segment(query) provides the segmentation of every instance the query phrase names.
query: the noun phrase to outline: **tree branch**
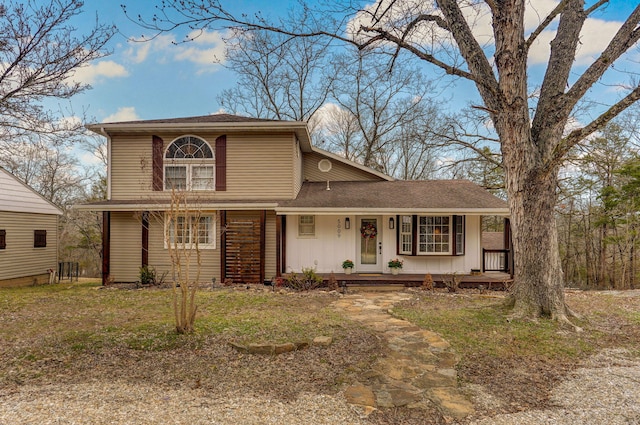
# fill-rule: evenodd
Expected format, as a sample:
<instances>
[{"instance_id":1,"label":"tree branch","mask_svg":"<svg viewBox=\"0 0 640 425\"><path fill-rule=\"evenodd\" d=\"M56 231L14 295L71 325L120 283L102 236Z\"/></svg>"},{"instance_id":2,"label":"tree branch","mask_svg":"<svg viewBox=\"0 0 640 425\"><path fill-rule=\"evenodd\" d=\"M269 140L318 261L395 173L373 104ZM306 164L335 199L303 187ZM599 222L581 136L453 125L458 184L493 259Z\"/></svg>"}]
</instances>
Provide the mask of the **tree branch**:
<instances>
[{"instance_id":1,"label":"tree branch","mask_svg":"<svg viewBox=\"0 0 640 425\"><path fill-rule=\"evenodd\" d=\"M462 56L465 60L470 71L467 78L475 82L486 105L490 108L494 108L500 103L499 92L499 85L492 67L470 28L461 11L460 6L456 0L436 0L437 5L439 6L444 16L449 30L456 42Z\"/></svg>"},{"instance_id":2,"label":"tree branch","mask_svg":"<svg viewBox=\"0 0 640 425\"><path fill-rule=\"evenodd\" d=\"M613 38L607 47L593 64L586 70L569 90L563 98L563 102L573 107L586 93L589 89L617 59L636 43L640 38L640 28L637 27L640 22L640 4L629 16L625 22Z\"/></svg>"},{"instance_id":3,"label":"tree branch","mask_svg":"<svg viewBox=\"0 0 640 425\"><path fill-rule=\"evenodd\" d=\"M574 130L561 140L556 148L552 157L548 164L545 168L549 168L562 162L564 157L571 149L597 130L601 128L623 111L640 99L640 85L639 85L625 97L615 104L589 124L579 129Z\"/></svg>"},{"instance_id":4,"label":"tree branch","mask_svg":"<svg viewBox=\"0 0 640 425\"><path fill-rule=\"evenodd\" d=\"M529 36L530 37L526 40L525 47L528 52L531 45L535 40L562 11L568 2L570 0L562 0L546 18L540 24ZM607 1L609 0L602 0Z\"/></svg>"}]
</instances>

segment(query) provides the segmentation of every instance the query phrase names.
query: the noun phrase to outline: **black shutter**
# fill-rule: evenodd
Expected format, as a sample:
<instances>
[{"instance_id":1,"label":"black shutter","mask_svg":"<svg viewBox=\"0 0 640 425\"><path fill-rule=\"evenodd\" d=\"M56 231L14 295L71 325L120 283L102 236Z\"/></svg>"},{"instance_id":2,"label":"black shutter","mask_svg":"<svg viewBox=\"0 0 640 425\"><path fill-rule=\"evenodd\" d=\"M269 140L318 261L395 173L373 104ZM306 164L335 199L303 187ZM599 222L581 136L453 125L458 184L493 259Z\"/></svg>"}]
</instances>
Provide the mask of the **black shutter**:
<instances>
[{"instance_id":1,"label":"black shutter","mask_svg":"<svg viewBox=\"0 0 640 425\"><path fill-rule=\"evenodd\" d=\"M155 191L162 191L164 187L163 180L164 180L163 173L163 148L164 144L163 139L159 137L154 135L152 138L152 189Z\"/></svg>"},{"instance_id":2,"label":"black shutter","mask_svg":"<svg viewBox=\"0 0 640 425\"><path fill-rule=\"evenodd\" d=\"M222 135L217 138L215 142L215 155L216 165L215 170L216 175L215 188L216 191L226 191L226 135Z\"/></svg>"}]
</instances>

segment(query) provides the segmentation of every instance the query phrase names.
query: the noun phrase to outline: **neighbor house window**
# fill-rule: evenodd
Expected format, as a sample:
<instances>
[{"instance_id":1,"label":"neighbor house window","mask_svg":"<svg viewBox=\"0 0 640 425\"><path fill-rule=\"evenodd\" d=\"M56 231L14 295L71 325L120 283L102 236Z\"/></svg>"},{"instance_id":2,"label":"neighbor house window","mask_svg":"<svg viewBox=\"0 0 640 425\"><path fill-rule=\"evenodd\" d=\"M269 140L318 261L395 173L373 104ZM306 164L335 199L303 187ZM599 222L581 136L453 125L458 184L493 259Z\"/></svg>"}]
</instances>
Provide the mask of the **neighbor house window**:
<instances>
[{"instance_id":1,"label":"neighbor house window","mask_svg":"<svg viewBox=\"0 0 640 425\"><path fill-rule=\"evenodd\" d=\"M189 217L179 216L174 219L167 220L167 232L169 243L173 246L194 248L211 249L215 249L215 220L214 216L208 215L197 217Z\"/></svg>"},{"instance_id":2,"label":"neighbor house window","mask_svg":"<svg viewBox=\"0 0 640 425\"><path fill-rule=\"evenodd\" d=\"M46 247L47 243L47 231L45 230L34 230L34 248L41 248Z\"/></svg>"},{"instance_id":3,"label":"neighbor house window","mask_svg":"<svg viewBox=\"0 0 640 425\"><path fill-rule=\"evenodd\" d=\"M6 230L0 230L0 249L6 249Z\"/></svg>"},{"instance_id":4,"label":"neighbor house window","mask_svg":"<svg viewBox=\"0 0 640 425\"><path fill-rule=\"evenodd\" d=\"M399 232L400 237L399 246L399 254L406 254L411 255L413 250L412 216L400 216L399 223L400 221Z\"/></svg>"},{"instance_id":5,"label":"neighbor house window","mask_svg":"<svg viewBox=\"0 0 640 425\"><path fill-rule=\"evenodd\" d=\"M311 237L315 236L315 216L311 215L299 215L298 230L298 235L305 237Z\"/></svg>"},{"instance_id":6,"label":"neighbor house window","mask_svg":"<svg viewBox=\"0 0 640 425\"><path fill-rule=\"evenodd\" d=\"M183 136L172 142L166 150L164 164L164 186L165 190L215 190L215 161L213 151L206 141L194 136Z\"/></svg>"}]
</instances>

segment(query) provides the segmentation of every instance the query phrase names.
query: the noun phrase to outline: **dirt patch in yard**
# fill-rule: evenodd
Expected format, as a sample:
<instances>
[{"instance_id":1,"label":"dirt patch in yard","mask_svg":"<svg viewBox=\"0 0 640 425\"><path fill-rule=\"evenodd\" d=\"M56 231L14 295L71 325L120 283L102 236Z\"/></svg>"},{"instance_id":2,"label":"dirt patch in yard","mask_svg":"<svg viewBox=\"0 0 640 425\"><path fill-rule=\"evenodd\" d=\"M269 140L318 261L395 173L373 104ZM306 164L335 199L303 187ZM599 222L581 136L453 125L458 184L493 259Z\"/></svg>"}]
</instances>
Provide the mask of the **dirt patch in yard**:
<instances>
[{"instance_id":1,"label":"dirt patch in yard","mask_svg":"<svg viewBox=\"0 0 640 425\"><path fill-rule=\"evenodd\" d=\"M264 288L203 290L198 299L199 312L195 335L181 336L174 333L169 289L105 289L92 283L0 290L0 398L19 392L24 388L55 384L70 385L100 382L149 385L157 388L195 390L219 399L240 394L291 403L303 394L338 395L346 386L362 380L376 359L387 354L387 344L377 334L346 319L329 307L340 295L317 291L306 293L274 292ZM437 332L450 342L461 356L458 370L461 383L475 398L479 417L526 410L547 408L552 404L550 391L595 353L612 348L622 348L640 356L640 297L631 292L616 293L568 291L567 298L570 307L585 317L578 323L586 330L580 334L567 332L544 320L539 323L506 323L507 312L500 309L500 293L481 294L466 289L457 294L432 293L412 289L413 299L397 307L394 313L420 326ZM332 336L333 343L326 347L317 346L276 356L243 354L230 347L229 342L297 341L322 335ZM447 422L437 411L395 408L381 410L361 419L362 424L442 424Z\"/></svg>"}]
</instances>

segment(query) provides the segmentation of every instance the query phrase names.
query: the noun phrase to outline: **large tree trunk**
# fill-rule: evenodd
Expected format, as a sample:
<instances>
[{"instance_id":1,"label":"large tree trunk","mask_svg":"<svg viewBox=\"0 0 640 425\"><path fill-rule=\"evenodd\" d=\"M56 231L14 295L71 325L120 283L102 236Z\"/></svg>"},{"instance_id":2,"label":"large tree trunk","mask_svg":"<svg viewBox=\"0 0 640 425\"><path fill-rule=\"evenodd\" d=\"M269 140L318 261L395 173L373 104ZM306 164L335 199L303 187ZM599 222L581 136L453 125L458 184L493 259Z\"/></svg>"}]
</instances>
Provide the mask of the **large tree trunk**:
<instances>
[{"instance_id":1,"label":"large tree trunk","mask_svg":"<svg viewBox=\"0 0 640 425\"><path fill-rule=\"evenodd\" d=\"M522 190L514 193L513 189L509 191L513 237L515 269L513 295L515 317L535 318L543 315L562 321L567 321L567 311L564 298L564 282L558 246L556 221L554 209L556 198L556 172L534 168L529 171L529 177L521 179Z\"/></svg>"}]
</instances>

